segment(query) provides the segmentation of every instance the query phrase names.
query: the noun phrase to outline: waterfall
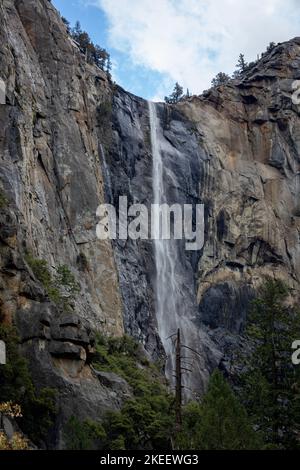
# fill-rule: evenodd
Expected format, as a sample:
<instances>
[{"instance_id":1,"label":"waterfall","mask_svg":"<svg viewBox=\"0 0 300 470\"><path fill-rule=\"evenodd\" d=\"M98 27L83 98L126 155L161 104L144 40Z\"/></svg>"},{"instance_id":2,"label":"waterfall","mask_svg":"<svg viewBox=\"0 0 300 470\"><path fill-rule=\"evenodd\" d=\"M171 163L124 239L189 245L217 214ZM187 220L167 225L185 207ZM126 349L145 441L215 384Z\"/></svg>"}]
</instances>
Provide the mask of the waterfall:
<instances>
[{"instance_id":1,"label":"waterfall","mask_svg":"<svg viewBox=\"0 0 300 470\"><path fill-rule=\"evenodd\" d=\"M161 237L161 225L159 217L155 217L153 222L155 236L153 241L156 272L155 287L155 293L156 317L158 328L158 332L166 353L167 358L166 365L166 375L171 384L175 366L174 348L170 336L177 332L179 327L182 333L183 339L186 331L186 320L180 313L184 315L184 301L182 290L181 279L178 272L179 262L180 264L178 241L173 239L164 241ZM165 203L170 204L176 203L178 201L168 201L168 189L167 169L164 165L161 146L163 142L160 121L158 117L155 103L149 101L149 109L152 153L153 163L152 179L154 204L161 204Z\"/></svg>"},{"instance_id":2,"label":"waterfall","mask_svg":"<svg viewBox=\"0 0 300 470\"><path fill-rule=\"evenodd\" d=\"M188 361L187 367L191 370L183 374L184 398L194 398L204 391L211 370L218 365L221 355L215 347L205 329L201 327L197 319L198 309L195 281L195 273L188 254L185 248L185 240L175 240L173 236L169 241L161 238L161 222L159 216L152 220L154 234L153 247L155 262L155 271L156 275L154 285L156 317L158 332L166 353L166 375L171 385L174 385L175 356L174 343L170 338L180 328L182 343L193 351L185 349L184 360ZM190 171L189 164L185 154L180 153L165 137L158 113L159 106L149 101L149 118L151 135L152 159L152 187L154 204L178 204L182 206L187 203L185 192L180 191L181 182L184 181L186 172Z\"/></svg>"}]
</instances>

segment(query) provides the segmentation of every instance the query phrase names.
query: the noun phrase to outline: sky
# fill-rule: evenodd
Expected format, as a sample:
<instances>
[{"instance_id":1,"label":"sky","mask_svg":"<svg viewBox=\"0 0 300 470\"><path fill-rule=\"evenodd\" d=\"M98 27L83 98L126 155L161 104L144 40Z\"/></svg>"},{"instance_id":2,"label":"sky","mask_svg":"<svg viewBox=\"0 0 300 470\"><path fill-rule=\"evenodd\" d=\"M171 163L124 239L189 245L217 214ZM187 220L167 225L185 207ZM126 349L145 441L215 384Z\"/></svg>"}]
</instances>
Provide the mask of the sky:
<instances>
[{"instance_id":1,"label":"sky","mask_svg":"<svg viewBox=\"0 0 300 470\"><path fill-rule=\"evenodd\" d=\"M276 43L285 41L300 35L300 0L52 0L53 5L74 25L76 19L80 21L83 29L89 33L92 40L108 50L111 54L113 65L113 79L120 85L136 95L156 101L163 100L164 96L170 94L176 81L193 94L199 94L210 87L211 80L220 71L230 74L234 71L240 53L244 53L247 61L253 61L272 41Z\"/></svg>"}]
</instances>

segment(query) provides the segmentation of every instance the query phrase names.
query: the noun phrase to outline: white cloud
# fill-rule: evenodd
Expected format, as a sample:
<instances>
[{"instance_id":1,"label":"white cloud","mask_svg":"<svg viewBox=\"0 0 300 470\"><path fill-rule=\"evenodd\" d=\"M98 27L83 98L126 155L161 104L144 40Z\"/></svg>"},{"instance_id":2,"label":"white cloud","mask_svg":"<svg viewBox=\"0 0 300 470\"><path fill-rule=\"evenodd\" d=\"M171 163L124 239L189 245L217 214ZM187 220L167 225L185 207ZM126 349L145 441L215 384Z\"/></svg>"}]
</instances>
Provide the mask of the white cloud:
<instances>
[{"instance_id":1,"label":"white cloud","mask_svg":"<svg viewBox=\"0 0 300 470\"><path fill-rule=\"evenodd\" d=\"M300 0L93 0L94 4L98 4L105 12L109 21L109 38L112 46L128 55L133 63L145 66L152 70L163 73L166 77L157 93L158 96L163 96L171 82L178 81L195 93L199 93L210 86L211 79L220 71L232 73L240 52L244 52L248 61L254 60L259 52L263 52L270 41L281 42L300 34Z\"/></svg>"}]
</instances>

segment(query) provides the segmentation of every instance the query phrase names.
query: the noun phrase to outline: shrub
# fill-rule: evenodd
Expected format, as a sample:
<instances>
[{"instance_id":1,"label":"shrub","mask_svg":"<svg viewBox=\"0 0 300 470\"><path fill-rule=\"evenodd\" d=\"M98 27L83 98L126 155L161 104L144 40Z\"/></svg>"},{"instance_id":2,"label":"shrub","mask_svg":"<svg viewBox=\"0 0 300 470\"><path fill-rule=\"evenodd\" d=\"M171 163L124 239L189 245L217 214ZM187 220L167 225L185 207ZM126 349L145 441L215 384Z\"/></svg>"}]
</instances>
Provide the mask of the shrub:
<instances>
[{"instance_id":1,"label":"shrub","mask_svg":"<svg viewBox=\"0 0 300 470\"><path fill-rule=\"evenodd\" d=\"M0 209L1 209L5 208L8 204L8 201L6 197L0 189Z\"/></svg>"},{"instance_id":2,"label":"shrub","mask_svg":"<svg viewBox=\"0 0 300 470\"><path fill-rule=\"evenodd\" d=\"M93 364L96 369L115 373L122 377L131 385L134 396L124 404L120 412L111 412L107 414L103 424L107 437L103 447L107 449L125 449L129 450L138 449L166 449L171 448L171 438L174 423L173 398L168 392L160 374L154 365L149 365L141 351L140 346L135 340L128 336L120 338L107 338L98 336L96 344L97 352Z\"/></svg>"},{"instance_id":3,"label":"shrub","mask_svg":"<svg viewBox=\"0 0 300 470\"><path fill-rule=\"evenodd\" d=\"M217 87L219 86L228 84L230 81L230 76L225 73L221 72L217 74L216 77L213 78L211 83L212 85L212 87Z\"/></svg>"},{"instance_id":4,"label":"shrub","mask_svg":"<svg viewBox=\"0 0 300 470\"><path fill-rule=\"evenodd\" d=\"M14 433L11 439L7 439L9 438L2 432L0 432L0 451L6 450L10 451L21 450L28 450L29 448L29 444L27 439L19 433Z\"/></svg>"},{"instance_id":5,"label":"shrub","mask_svg":"<svg viewBox=\"0 0 300 470\"><path fill-rule=\"evenodd\" d=\"M52 275L45 260L37 259L28 253L25 257L27 263L31 268L36 278L41 282L51 301L55 303L59 307L66 311L71 309L70 300L71 297L80 292L80 287L74 276L68 267L64 265L57 267L54 277Z\"/></svg>"},{"instance_id":6,"label":"shrub","mask_svg":"<svg viewBox=\"0 0 300 470\"><path fill-rule=\"evenodd\" d=\"M66 290L69 295L72 295L80 292L80 288L78 282L76 281L74 276L66 265L61 265L63 266L59 266L56 270L56 273L54 281L54 284L58 290L61 286L62 287Z\"/></svg>"},{"instance_id":7,"label":"shrub","mask_svg":"<svg viewBox=\"0 0 300 470\"><path fill-rule=\"evenodd\" d=\"M0 366L0 395L2 402L16 403L20 405L22 410L22 416L15 417L21 428L33 441L37 443L45 439L49 430L53 423L56 415L55 392L53 389L43 388L39 391L34 387L26 359L19 353L19 339L15 327L0 324L0 339L6 343L7 357L7 364Z\"/></svg>"},{"instance_id":8,"label":"shrub","mask_svg":"<svg viewBox=\"0 0 300 470\"><path fill-rule=\"evenodd\" d=\"M92 450L98 447L100 447L102 442L105 438L106 434L102 425L91 420L86 420L82 422L78 420L75 416L72 416L67 423L64 429L64 436L66 444L66 448L69 450Z\"/></svg>"},{"instance_id":9,"label":"shrub","mask_svg":"<svg viewBox=\"0 0 300 470\"><path fill-rule=\"evenodd\" d=\"M28 440L23 436L19 433L14 433L11 439L8 439L4 432L0 432L0 450L28 450ZM0 403L0 414L8 416L11 418L18 418L22 416L22 412L20 406L11 402L4 403Z\"/></svg>"}]
</instances>

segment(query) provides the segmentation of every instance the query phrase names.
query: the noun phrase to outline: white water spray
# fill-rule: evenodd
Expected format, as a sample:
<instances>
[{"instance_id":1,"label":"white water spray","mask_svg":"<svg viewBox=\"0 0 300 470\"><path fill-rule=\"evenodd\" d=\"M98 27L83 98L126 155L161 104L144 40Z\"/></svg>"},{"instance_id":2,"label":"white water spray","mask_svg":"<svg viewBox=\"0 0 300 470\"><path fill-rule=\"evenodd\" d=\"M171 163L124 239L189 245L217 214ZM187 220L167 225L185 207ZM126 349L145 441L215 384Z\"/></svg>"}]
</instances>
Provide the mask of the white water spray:
<instances>
[{"instance_id":1,"label":"white water spray","mask_svg":"<svg viewBox=\"0 0 300 470\"><path fill-rule=\"evenodd\" d=\"M163 240L161 236L161 225L159 216L153 221L154 229L154 251L156 271L155 291L156 297L156 316L158 328L158 332L164 347L167 356L166 369L166 373L167 377L172 384L172 378L175 366L175 361L173 345L170 336L177 332L180 327L183 340L187 331L189 321L186 317L184 302L182 279L179 273L179 265L180 263L178 241L173 239L167 240ZM149 102L149 109L152 151L153 165L153 190L154 204L158 204L171 203L167 199L168 187L166 171L162 157L162 147L164 140L161 129L160 121L158 117L155 103Z\"/></svg>"}]
</instances>

